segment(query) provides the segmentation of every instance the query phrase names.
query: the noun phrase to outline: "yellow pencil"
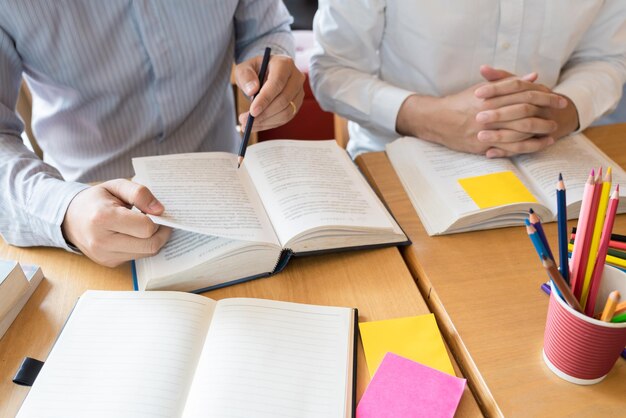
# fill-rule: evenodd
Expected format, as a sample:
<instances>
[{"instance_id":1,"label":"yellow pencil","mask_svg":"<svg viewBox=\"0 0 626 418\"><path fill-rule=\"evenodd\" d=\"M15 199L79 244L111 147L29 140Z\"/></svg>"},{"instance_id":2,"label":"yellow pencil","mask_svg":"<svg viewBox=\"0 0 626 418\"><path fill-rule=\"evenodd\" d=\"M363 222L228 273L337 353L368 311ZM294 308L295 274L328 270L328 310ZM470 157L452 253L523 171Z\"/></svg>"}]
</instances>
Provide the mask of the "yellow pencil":
<instances>
[{"instance_id":1,"label":"yellow pencil","mask_svg":"<svg viewBox=\"0 0 626 418\"><path fill-rule=\"evenodd\" d=\"M591 242L588 261L585 272L581 297L581 304L583 308L585 308L589 291L591 279L600 242L600 238L604 223L607 210L610 191L611 187L612 179L611 167L608 168L603 182L601 179L601 167L596 180L596 184L601 184L601 189L597 212Z\"/></svg>"},{"instance_id":2,"label":"yellow pencil","mask_svg":"<svg viewBox=\"0 0 626 418\"><path fill-rule=\"evenodd\" d=\"M620 295L619 291L615 290L610 293L602 313L601 320L605 322L610 322L613 316L618 303L620 299Z\"/></svg>"}]
</instances>

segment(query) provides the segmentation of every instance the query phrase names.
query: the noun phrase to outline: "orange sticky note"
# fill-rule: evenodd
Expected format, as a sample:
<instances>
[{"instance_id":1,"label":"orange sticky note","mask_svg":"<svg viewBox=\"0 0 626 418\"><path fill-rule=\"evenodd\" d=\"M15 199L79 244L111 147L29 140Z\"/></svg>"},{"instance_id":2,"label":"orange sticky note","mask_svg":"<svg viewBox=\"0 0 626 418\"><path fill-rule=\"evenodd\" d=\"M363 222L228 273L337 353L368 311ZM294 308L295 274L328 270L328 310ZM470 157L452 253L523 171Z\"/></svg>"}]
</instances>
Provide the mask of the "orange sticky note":
<instances>
[{"instance_id":1,"label":"orange sticky note","mask_svg":"<svg viewBox=\"0 0 626 418\"><path fill-rule=\"evenodd\" d=\"M537 202L536 198L532 194L515 174L510 171L504 171L490 174L459 179L459 183L480 209L482 209L516 203Z\"/></svg>"}]
</instances>

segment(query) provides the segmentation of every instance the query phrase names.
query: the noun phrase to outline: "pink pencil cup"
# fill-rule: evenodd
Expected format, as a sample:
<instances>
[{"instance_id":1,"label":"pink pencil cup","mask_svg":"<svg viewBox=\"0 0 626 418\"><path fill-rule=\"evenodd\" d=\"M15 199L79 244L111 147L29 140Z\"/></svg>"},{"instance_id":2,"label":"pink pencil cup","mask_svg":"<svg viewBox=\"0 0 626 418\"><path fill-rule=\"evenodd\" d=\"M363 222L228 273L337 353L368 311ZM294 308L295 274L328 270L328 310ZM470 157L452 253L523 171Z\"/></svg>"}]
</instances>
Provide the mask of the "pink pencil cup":
<instances>
[{"instance_id":1,"label":"pink pencil cup","mask_svg":"<svg viewBox=\"0 0 626 418\"><path fill-rule=\"evenodd\" d=\"M626 323L612 323L600 321L575 311L562 299L552 292L550 298L545 332L544 336L543 359L550 370L563 379L576 384L585 385L595 384L603 380L609 372L619 357L626 344ZM612 290L619 290L622 297L626 297L626 274L618 269L606 265L603 273L603 277L597 297L596 313L602 311L608 295Z\"/></svg>"}]
</instances>

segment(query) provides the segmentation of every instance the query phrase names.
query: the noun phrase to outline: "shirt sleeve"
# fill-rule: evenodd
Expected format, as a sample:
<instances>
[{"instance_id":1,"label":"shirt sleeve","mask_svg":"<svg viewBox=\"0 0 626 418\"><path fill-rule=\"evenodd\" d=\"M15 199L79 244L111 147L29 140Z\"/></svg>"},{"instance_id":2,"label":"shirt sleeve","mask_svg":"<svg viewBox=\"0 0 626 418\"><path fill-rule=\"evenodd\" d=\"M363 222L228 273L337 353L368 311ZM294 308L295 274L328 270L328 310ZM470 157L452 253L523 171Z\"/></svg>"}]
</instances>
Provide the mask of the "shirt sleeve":
<instances>
[{"instance_id":1,"label":"shirt sleeve","mask_svg":"<svg viewBox=\"0 0 626 418\"><path fill-rule=\"evenodd\" d=\"M0 95L0 186L0 235L10 244L20 246L56 246L71 251L65 240L61 231L61 225L70 202L76 194L88 186L79 183L65 182L57 170L44 163L24 146L21 137L24 125L14 111L20 86L22 65L13 40L0 28Z\"/></svg>"},{"instance_id":2,"label":"shirt sleeve","mask_svg":"<svg viewBox=\"0 0 626 418\"><path fill-rule=\"evenodd\" d=\"M378 49L382 39L385 22L385 4L380 0L321 0L314 21L315 39L316 43L310 64L310 73L311 85L318 101L325 110L334 112L365 127L374 128L392 133L396 133L396 119L402 104L413 92L393 85L382 80L379 76L381 64Z\"/></svg>"},{"instance_id":3,"label":"shirt sleeve","mask_svg":"<svg viewBox=\"0 0 626 418\"><path fill-rule=\"evenodd\" d=\"M579 119L579 130L582 131L598 118L615 109L620 99L622 92L622 87L626 81L626 2L622 0L606 0L595 21L585 34L564 67L554 91L570 98L577 108Z\"/></svg>"},{"instance_id":4,"label":"shirt sleeve","mask_svg":"<svg viewBox=\"0 0 626 418\"><path fill-rule=\"evenodd\" d=\"M294 21L282 1L274 0L240 0L235 15L235 59L238 64L255 56L263 55L265 47L272 47L272 55L285 55L295 58L295 46L293 36L290 29L290 24Z\"/></svg>"}]
</instances>

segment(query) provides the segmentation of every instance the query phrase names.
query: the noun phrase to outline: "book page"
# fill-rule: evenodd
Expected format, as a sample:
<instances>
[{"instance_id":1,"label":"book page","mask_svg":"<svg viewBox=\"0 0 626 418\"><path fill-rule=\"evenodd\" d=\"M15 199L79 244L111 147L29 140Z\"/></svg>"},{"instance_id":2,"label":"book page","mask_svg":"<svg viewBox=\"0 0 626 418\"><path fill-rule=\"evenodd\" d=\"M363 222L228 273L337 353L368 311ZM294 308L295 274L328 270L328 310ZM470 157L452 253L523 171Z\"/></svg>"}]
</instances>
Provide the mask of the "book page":
<instances>
[{"instance_id":1,"label":"book page","mask_svg":"<svg viewBox=\"0 0 626 418\"><path fill-rule=\"evenodd\" d=\"M215 302L202 296L169 292L120 292L88 291L79 300L19 412L18 417L45 417L49 418L88 417L92 418L119 417L137 418L176 417L180 415L206 334Z\"/></svg>"},{"instance_id":2,"label":"book page","mask_svg":"<svg viewBox=\"0 0 626 418\"><path fill-rule=\"evenodd\" d=\"M612 166L613 188L618 184L626 185L626 173L618 164L611 160L594 145L582 133L560 139L552 146L538 153L517 156L513 159L519 167L537 186L541 191L545 204L550 207L555 217L557 212L556 195L556 185L559 173L562 173L566 188L566 197L568 206L581 201L585 184L592 168L596 170L602 166L604 174L608 166ZM568 218L576 218L579 213L568 213Z\"/></svg>"},{"instance_id":3,"label":"book page","mask_svg":"<svg viewBox=\"0 0 626 418\"><path fill-rule=\"evenodd\" d=\"M244 168L238 169L236 155L225 153L194 153L152 157L134 158L133 163L138 182L146 185L165 207L165 212L160 216L150 216L155 222L161 224L194 232L237 240L278 243L269 220Z\"/></svg>"},{"instance_id":4,"label":"book page","mask_svg":"<svg viewBox=\"0 0 626 418\"><path fill-rule=\"evenodd\" d=\"M522 202L488 208L481 208L462 186L459 180L482 176L508 172L513 174L527 191L539 201L536 188L508 158L489 159L482 155L477 155L451 150L441 145L410 137L403 137L387 145L386 152L424 226L430 235L499 226L519 224L522 220L527 209L522 208L526 205ZM538 203L531 203L538 213L549 211Z\"/></svg>"},{"instance_id":5,"label":"book page","mask_svg":"<svg viewBox=\"0 0 626 418\"><path fill-rule=\"evenodd\" d=\"M208 259L214 259L224 255L241 245L241 241L232 240L220 237L200 234L180 229L174 229L170 238L157 254L149 258L136 260L136 265L140 276L154 278L171 276L182 271L190 269L204 262Z\"/></svg>"},{"instance_id":6,"label":"book page","mask_svg":"<svg viewBox=\"0 0 626 418\"><path fill-rule=\"evenodd\" d=\"M245 164L274 226L280 241L283 245L297 234L318 227L336 226L341 227L393 229L394 222L382 204L348 156L334 141L299 141L282 140L259 143L248 149Z\"/></svg>"},{"instance_id":7,"label":"book page","mask_svg":"<svg viewBox=\"0 0 626 418\"><path fill-rule=\"evenodd\" d=\"M347 397L349 383L348 372L351 361L351 341L353 337L353 309L315 306L255 299L224 299L218 303L192 385L183 417L192 418L198 417L263 418L291 417L308 418L345 418L350 402Z\"/></svg>"},{"instance_id":8,"label":"book page","mask_svg":"<svg viewBox=\"0 0 626 418\"><path fill-rule=\"evenodd\" d=\"M266 243L254 243L195 233L179 229L174 229L169 240L157 254L151 257L135 260L137 285L138 290L168 290L195 291L227 282L273 271L282 251L280 245L270 246Z\"/></svg>"}]
</instances>

